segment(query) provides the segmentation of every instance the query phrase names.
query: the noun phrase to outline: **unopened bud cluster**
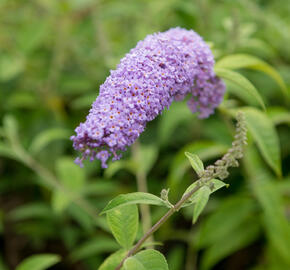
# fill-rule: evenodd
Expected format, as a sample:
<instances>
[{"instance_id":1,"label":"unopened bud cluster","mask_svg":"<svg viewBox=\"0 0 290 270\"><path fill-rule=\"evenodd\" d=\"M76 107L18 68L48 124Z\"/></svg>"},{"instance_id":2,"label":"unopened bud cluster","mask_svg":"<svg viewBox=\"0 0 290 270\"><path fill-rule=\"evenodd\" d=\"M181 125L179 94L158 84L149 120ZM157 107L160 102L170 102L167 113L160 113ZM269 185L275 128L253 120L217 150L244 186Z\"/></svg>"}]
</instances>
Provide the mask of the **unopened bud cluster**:
<instances>
[{"instance_id":1,"label":"unopened bud cluster","mask_svg":"<svg viewBox=\"0 0 290 270\"><path fill-rule=\"evenodd\" d=\"M239 165L238 159L241 159L243 156L243 146L247 144L247 130L246 126L244 113L240 112L236 116L237 121L236 130L235 140L232 142L232 146L222 158L216 161L214 165L208 166L201 176L202 181L206 182L214 178L218 178L222 180L228 177L229 174L228 169L230 167L238 167Z\"/></svg>"}]
</instances>

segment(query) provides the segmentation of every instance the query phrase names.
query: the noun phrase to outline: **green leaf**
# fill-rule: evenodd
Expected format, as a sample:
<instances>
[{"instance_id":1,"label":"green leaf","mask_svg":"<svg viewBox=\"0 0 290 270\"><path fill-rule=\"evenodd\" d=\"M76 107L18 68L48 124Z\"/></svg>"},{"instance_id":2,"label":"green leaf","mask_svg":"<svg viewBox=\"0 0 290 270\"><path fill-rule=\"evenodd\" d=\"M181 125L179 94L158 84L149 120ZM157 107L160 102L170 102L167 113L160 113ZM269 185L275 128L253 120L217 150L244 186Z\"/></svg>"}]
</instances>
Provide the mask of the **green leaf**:
<instances>
[{"instance_id":1,"label":"green leaf","mask_svg":"<svg viewBox=\"0 0 290 270\"><path fill-rule=\"evenodd\" d=\"M47 130L46 130L39 133L33 140L30 146L30 152L34 154L39 152L49 144L54 141L56 140L65 139L69 139L69 137L71 133L70 131L62 128L52 128Z\"/></svg>"},{"instance_id":2,"label":"green leaf","mask_svg":"<svg viewBox=\"0 0 290 270\"><path fill-rule=\"evenodd\" d=\"M80 190L82 190L84 186L85 182L85 171L75 164L71 158L61 157L63 158L58 159L56 164L56 168L58 177L61 181L62 185L66 188L63 190L58 189L54 191L52 198L52 205L55 212L59 213L66 209L73 199L74 199L71 193L78 194ZM68 190L68 192L65 191Z\"/></svg>"},{"instance_id":3,"label":"green leaf","mask_svg":"<svg viewBox=\"0 0 290 270\"><path fill-rule=\"evenodd\" d=\"M127 270L146 270L146 269L142 264L142 263L138 261L135 257L129 257L124 263L124 269Z\"/></svg>"},{"instance_id":4,"label":"green leaf","mask_svg":"<svg viewBox=\"0 0 290 270\"><path fill-rule=\"evenodd\" d=\"M193 213L193 221L191 222L195 223L206 205L208 201L211 191L209 187L207 186L202 186L196 193L194 208Z\"/></svg>"},{"instance_id":5,"label":"green leaf","mask_svg":"<svg viewBox=\"0 0 290 270\"><path fill-rule=\"evenodd\" d=\"M126 255L127 253L127 251L123 250L119 250L108 257L102 264L98 269L99 270L115 270L115 269L120 263Z\"/></svg>"},{"instance_id":6,"label":"green leaf","mask_svg":"<svg viewBox=\"0 0 290 270\"><path fill-rule=\"evenodd\" d=\"M258 70L265 73L274 79L280 87L282 91L285 95L287 97L289 97L289 93L285 84L282 78L276 70L268 64L260 59L256 57L250 55L244 54L236 54L234 55L230 55L225 57L221 59L216 63L215 68L230 69L248 68Z\"/></svg>"},{"instance_id":7,"label":"green leaf","mask_svg":"<svg viewBox=\"0 0 290 270\"><path fill-rule=\"evenodd\" d=\"M103 210L101 214L103 214L107 212L126 205L142 204L146 204L163 206L167 206L165 202L160 198L154 195L149 193L139 192L135 192L133 193L123 194L119 195L109 202L105 208Z\"/></svg>"},{"instance_id":8,"label":"green leaf","mask_svg":"<svg viewBox=\"0 0 290 270\"><path fill-rule=\"evenodd\" d=\"M228 184L224 183L224 182L217 179L211 179L210 184L211 182L213 184L213 188L210 188L210 194L211 194L216 191L225 186L228 186ZM189 200L191 202L188 202L181 207L186 207L193 204L193 203L197 202L198 192L199 194L200 190L196 190L198 191L196 192L191 196ZM187 188L183 195L183 196L189 192L193 189L195 188L198 183L198 181L196 181Z\"/></svg>"},{"instance_id":9,"label":"green leaf","mask_svg":"<svg viewBox=\"0 0 290 270\"><path fill-rule=\"evenodd\" d=\"M236 72L229 70L230 69L218 68L216 66L215 71L217 75L217 76L230 81L240 87L257 102L264 110L265 108L264 101L255 87L249 80L242 75Z\"/></svg>"},{"instance_id":10,"label":"green leaf","mask_svg":"<svg viewBox=\"0 0 290 270\"><path fill-rule=\"evenodd\" d=\"M107 213L107 221L112 232L115 238L119 244L123 247L128 250L133 244L137 233L139 220L138 213L138 209L136 205L126 205L112 210Z\"/></svg>"},{"instance_id":11,"label":"green leaf","mask_svg":"<svg viewBox=\"0 0 290 270\"><path fill-rule=\"evenodd\" d=\"M19 206L12 210L9 214L10 218L11 218L16 221L19 221L27 219L38 218L45 218L50 219L48 218L53 218L53 213L51 209L47 204L38 202L34 202L36 203L30 203Z\"/></svg>"},{"instance_id":12,"label":"green leaf","mask_svg":"<svg viewBox=\"0 0 290 270\"><path fill-rule=\"evenodd\" d=\"M268 107L267 110L267 114L268 116L275 125L283 124L287 124L290 125L290 114L289 110L286 109L282 107Z\"/></svg>"},{"instance_id":13,"label":"green leaf","mask_svg":"<svg viewBox=\"0 0 290 270\"><path fill-rule=\"evenodd\" d=\"M3 119L3 125L5 134L10 141L14 143L17 142L18 142L18 133L19 135L18 129L18 125L17 121L14 116L10 115L5 115Z\"/></svg>"},{"instance_id":14,"label":"green leaf","mask_svg":"<svg viewBox=\"0 0 290 270\"><path fill-rule=\"evenodd\" d=\"M229 185L222 181L217 179L211 179L210 183L214 184L213 185L213 188L211 190L211 194L225 186L228 187Z\"/></svg>"},{"instance_id":15,"label":"green leaf","mask_svg":"<svg viewBox=\"0 0 290 270\"><path fill-rule=\"evenodd\" d=\"M38 255L33 255L27 258L23 261L16 267L16 270L42 270L47 269L60 261L60 256L53 254L40 254Z\"/></svg>"},{"instance_id":16,"label":"green leaf","mask_svg":"<svg viewBox=\"0 0 290 270\"><path fill-rule=\"evenodd\" d=\"M142 251L130 258L125 261L125 270L168 270L168 265L165 258L161 253L157 251L152 249L147 249L149 250Z\"/></svg>"},{"instance_id":17,"label":"green leaf","mask_svg":"<svg viewBox=\"0 0 290 270\"><path fill-rule=\"evenodd\" d=\"M185 152L186 157L189 159L191 165L194 170L198 175L198 176L202 176L201 175L204 171L204 167L203 163L200 158L196 155L188 152Z\"/></svg>"},{"instance_id":18,"label":"green leaf","mask_svg":"<svg viewBox=\"0 0 290 270\"><path fill-rule=\"evenodd\" d=\"M281 175L280 147L277 133L273 124L266 114L256 109L252 108L244 108L243 111L245 113L246 123L254 139L257 144L260 151L265 160L271 168L275 171L277 175Z\"/></svg>"},{"instance_id":19,"label":"green leaf","mask_svg":"<svg viewBox=\"0 0 290 270\"><path fill-rule=\"evenodd\" d=\"M95 256L101 253L109 253L116 251L119 247L119 245L111 238L98 236L92 239L91 239L80 245L74 250L72 252L70 255L71 260L74 261L83 260L93 256Z\"/></svg>"}]
</instances>

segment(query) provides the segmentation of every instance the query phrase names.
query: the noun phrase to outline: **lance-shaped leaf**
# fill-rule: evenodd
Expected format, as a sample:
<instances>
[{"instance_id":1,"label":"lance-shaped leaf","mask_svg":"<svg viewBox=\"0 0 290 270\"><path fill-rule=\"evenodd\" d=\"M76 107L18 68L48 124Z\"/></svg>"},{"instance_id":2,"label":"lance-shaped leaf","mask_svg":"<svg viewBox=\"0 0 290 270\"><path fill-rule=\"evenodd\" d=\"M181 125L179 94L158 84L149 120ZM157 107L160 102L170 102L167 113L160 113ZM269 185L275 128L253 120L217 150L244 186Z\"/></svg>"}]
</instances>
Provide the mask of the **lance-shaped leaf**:
<instances>
[{"instance_id":1,"label":"lance-shaped leaf","mask_svg":"<svg viewBox=\"0 0 290 270\"><path fill-rule=\"evenodd\" d=\"M253 84L246 78L242 75L236 72L232 71L228 69L220 68L216 67L215 70L216 74L220 77L229 81L235 84L247 92L247 94L251 96L264 110L265 106L262 98L257 90Z\"/></svg>"},{"instance_id":2,"label":"lance-shaped leaf","mask_svg":"<svg viewBox=\"0 0 290 270\"><path fill-rule=\"evenodd\" d=\"M210 194L211 194L216 191L225 186L227 187L229 185L225 183L224 182L217 179L211 179L210 184L211 182ZM182 206L185 207L191 205L196 202L197 202L197 198L200 196L199 193L201 188L198 190L190 197L189 202L188 202ZM196 181L187 188L183 195L183 196L192 190L198 185L201 184L197 181Z\"/></svg>"},{"instance_id":3,"label":"lance-shaped leaf","mask_svg":"<svg viewBox=\"0 0 290 270\"><path fill-rule=\"evenodd\" d=\"M280 152L280 148L278 136L276 130L272 121L268 118L266 114L256 109L252 108L246 108L242 110L245 113L246 123L254 139L257 144L260 151L265 160L271 168L275 171L277 175L281 175L281 167Z\"/></svg>"},{"instance_id":4,"label":"lance-shaped leaf","mask_svg":"<svg viewBox=\"0 0 290 270\"><path fill-rule=\"evenodd\" d=\"M204 170L204 166L202 161L196 154L188 153L190 152L185 152L186 157L188 158L192 167L198 175L198 176L202 176L200 175L202 174Z\"/></svg>"},{"instance_id":5,"label":"lance-shaped leaf","mask_svg":"<svg viewBox=\"0 0 290 270\"><path fill-rule=\"evenodd\" d=\"M194 207L193 214L193 218L192 222L195 223L205 207L208 201L211 191L209 187L207 186L202 186L196 193Z\"/></svg>"},{"instance_id":6,"label":"lance-shaped leaf","mask_svg":"<svg viewBox=\"0 0 290 270\"><path fill-rule=\"evenodd\" d=\"M276 82L280 87L282 91L285 95L287 97L289 97L289 93L285 84L282 78L278 72L275 69L265 62L258 58L250 55L244 54L236 54L234 55L229 55L221 59L216 63L215 67L219 69L221 68L224 69L232 69L247 68L251 69L258 70L265 73L275 80Z\"/></svg>"},{"instance_id":7,"label":"lance-shaped leaf","mask_svg":"<svg viewBox=\"0 0 290 270\"><path fill-rule=\"evenodd\" d=\"M101 214L105 213L112 210L125 205L140 204L146 204L163 206L167 206L166 202L165 202L160 198L154 195L149 193L139 192L135 192L133 193L123 194L119 195L109 202L105 208L103 210Z\"/></svg>"}]
</instances>

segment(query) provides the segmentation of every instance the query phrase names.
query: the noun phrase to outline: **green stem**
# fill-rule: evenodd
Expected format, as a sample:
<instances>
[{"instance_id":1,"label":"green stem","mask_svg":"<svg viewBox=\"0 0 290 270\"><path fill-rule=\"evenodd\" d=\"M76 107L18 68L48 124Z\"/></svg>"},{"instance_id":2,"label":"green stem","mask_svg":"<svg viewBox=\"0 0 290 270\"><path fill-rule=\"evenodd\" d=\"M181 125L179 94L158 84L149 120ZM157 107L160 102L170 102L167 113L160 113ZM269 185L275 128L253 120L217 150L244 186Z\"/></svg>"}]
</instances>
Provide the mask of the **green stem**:
<instances>
[{"instance_id":1,"label":"green stem","mask_svg":"<svg viewBox=\"0 0 290 270\"><path fill-rule=\"evenodd\" d=\"M122 267L126 259L137 252L146 240L156 231L172 216L175 212L179 210L186 201L198 190L199 190L202 185L196 185L194 189L193 189L182 197L163 217L148 231L144 234L144 235L137 243L127 254L123 260L121 262L116 268L115 270L120 270Z\"/></svg>"},{"instance_id":2,"label":"green stem","mask_svg":"<svg viewBox=\"0 0 290 270\"><path fill-rule=\"evenodd\" d=\"M215 165L208 166L203 172L200 178L197 180L196 185L193 189L184 195L182 197L157 223L150 228L131 250L130 249L126 256L114 270L120 270L124 263L127 258L135 254L141 247L146 240L156 231L177 211L189 200L189 198L203 186L208 185L213 178L225 179L228 175L228 168L238 165L237 159L242 158L242 149L246 142L247 137L246 136L247 128L246 130L244 115L241 111L236 116L237 120L235 140L233 141L232 146L224 156L219 160L215 162Z\"/></svg>"}]
</instances>

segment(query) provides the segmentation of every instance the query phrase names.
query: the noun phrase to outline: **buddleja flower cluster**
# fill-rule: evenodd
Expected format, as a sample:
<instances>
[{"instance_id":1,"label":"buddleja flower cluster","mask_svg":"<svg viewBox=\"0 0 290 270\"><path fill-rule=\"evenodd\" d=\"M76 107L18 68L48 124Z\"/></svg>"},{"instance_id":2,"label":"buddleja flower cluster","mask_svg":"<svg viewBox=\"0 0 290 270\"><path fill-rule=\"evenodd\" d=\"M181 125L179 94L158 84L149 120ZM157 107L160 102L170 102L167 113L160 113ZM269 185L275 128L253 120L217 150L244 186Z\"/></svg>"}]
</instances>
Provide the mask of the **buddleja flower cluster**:
<instances>
[{"instance_id":1,"label":"buddleja flower cluster","mask_svg":"<svg viewBox=\"0 0 290 270\"><path fill-rule=\"evenodd\" d=\"M187 104L192 112L198 112L200 118L208 117L221 102L225 88L224 84L213 72L214 58L209 48L199 35L194 32L179 28L174 28L162 33L158 33L148 36L126 55L120 62L116 70L112 70L110 75L100 87L99 95L93 104L85 122L80 124L76 129L76 135L71 137L75 149L82 152L82 157L75 160L82 166L82 161L87 158L91 160L98 159L102 161L102 167L107 168L106 161L112 154L113 160L120 159L120 151L125 151L127 146L131 145L144 130L147 122L152 120L166 108L170 106L173 100L183 100L187 94L192 94Z\"/></svg>"}]
</instances>

